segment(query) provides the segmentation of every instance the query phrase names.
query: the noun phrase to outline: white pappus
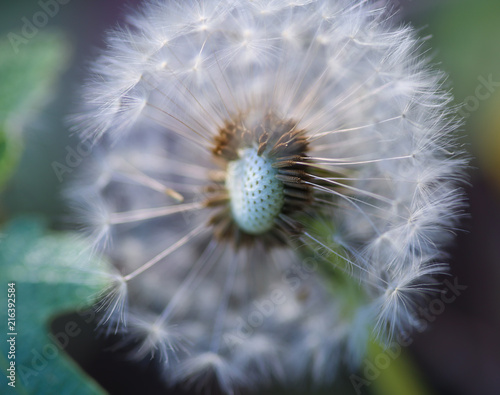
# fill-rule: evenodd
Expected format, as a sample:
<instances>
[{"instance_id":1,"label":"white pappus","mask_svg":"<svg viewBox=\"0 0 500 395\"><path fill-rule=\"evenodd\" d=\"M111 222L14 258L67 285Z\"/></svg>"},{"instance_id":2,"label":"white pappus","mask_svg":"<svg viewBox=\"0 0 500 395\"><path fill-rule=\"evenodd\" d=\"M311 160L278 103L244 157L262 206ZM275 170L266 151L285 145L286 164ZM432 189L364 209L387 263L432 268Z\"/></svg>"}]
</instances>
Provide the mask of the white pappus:
<instances>
[{"instance_id":1,"label":"white pappus","mask_svg":"<svg viewBox=\"0 0 500 395\"><path fill-rule=\"evenodd\" d=\"M84 109L73 119L83 137L95 140L94 158L67 192L78 207L94 246L108 254L118 269L114 284L101 302L104 324L124 332L136 344L139 358L151 354L165 364L164 377L169 384L192 384L202 389L212 379L227 393L280 380L288 384L308 379L320 384L334 380L336 366L343 360L354 360L362 352L371 333L387 340L397 331L414 324L419 303L439 286L431 277L446 270L444 247L451 239L464 203L460 185L467 162L453 135L460 122L450 108L451 96L442 89L444 75L431 67L411 26L395 26L382 2L343 0L198 0L174 1L149 0L121 26L108 34L105 48L95 62L84 92ZM337 278L349 278L359 297L353 301Z\"/></svg>"}]
</instances>

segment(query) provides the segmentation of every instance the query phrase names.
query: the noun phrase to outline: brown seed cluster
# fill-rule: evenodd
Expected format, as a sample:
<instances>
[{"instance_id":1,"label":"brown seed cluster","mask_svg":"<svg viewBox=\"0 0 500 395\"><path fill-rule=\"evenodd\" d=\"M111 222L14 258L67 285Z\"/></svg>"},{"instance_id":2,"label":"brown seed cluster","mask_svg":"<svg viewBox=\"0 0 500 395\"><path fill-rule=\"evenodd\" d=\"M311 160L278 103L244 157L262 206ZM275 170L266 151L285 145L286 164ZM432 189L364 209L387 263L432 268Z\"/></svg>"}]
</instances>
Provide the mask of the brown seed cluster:
<instances>
[{"instance_id":1,"label":"brown seed cluster","mask_svg":"<svg viewBox=\"0 0 500 395\"><path fill-rule=\"evenodd\" d=\"M273 162L273 167L277 169L276 178L282 182L285 197L283 207L280 214L275 218L275 226L263 235L250 235L240 229L232 217L229 202L230 197L221 179L213 179L206 202L207 207L219 208L209 221L214 227L216 237L220 240L231 240L238 246L245 244L251 244L257 241L267 247L285 244L290 235L296 235L301 233L302 227L296 219L298 214L305 211L311 204L313 200L313 192L309 182L309 168L305 163L306 153L308 149L308 141L305 130L296 128L297 123L290 120L285 121L270 113L258 125L251 128L246 127L243 117L239 116L227 121L219 130L219 134L215 137L212 151L214 158L224 170L229 162L240 159L240 150L247 148L256 148L258 156L264 156Z\"/></svg>"}]
</instances>

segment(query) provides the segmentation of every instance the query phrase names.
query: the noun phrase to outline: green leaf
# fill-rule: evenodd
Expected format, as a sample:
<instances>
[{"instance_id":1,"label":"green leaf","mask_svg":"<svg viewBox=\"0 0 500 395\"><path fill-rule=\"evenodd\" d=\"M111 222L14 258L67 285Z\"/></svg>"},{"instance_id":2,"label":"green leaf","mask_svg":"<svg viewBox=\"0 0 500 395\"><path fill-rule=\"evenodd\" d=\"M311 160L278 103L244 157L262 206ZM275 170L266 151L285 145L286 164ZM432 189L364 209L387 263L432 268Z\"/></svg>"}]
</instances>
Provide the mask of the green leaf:
<instances>
[{"instance_id":1,"label":"green leaf","mask_svg":"<svg viewBox=\"0 0 500 395\"><path fill-rule=\"evenodd\" d=\"M12 174L19 160L22 149L22 145L20 139L16 136L7 135L4 129L0 127L0 192L2 187Z\"/></svg>"},{"instance_id":2,"label":"green leaf","mask_svg":"<svg viewBox=\"0 0 500 395\"><path fill-rule=\"evenodd\" d=\"M76 323L66 325L64 334L58 334L59 342L49 333L50 322L55 316L64 312L82 309L89 306L91 298L109 285L110 268L105 262L84 253L86 244L65 233L46 233L42 221L24 218L13 221L2 231L3 237L0 242L0 319L2 330L2 339L0 349L0 367L4 374L0 375L0 393L36 394L98 394L106 393L76 365L64 352L62 338L76 338L81 331ZM15 328L8 328L8 283L15 283ZM16 374L15 389L8 386L5 374L11 361L15 361ZM7 341L11 336L7 333L15 333L15 359L8 359L10 346Z\"/></svg>"},{"instance_id":3,"label":"green leaf","mask_svg":"<svg viewBox=\"0 0 500 395\"><path fill-rule=\"evenodd\" d=\"M1 91L0 100L0 120L5 121L12 113L17 112L22 108L33 107L41 107L48 102L50 89L59 73L66 68L69 56L69 46L59 33L40 33L16 52L9 40L4 38L0 40L0 87Z\"/></svg>"},{"instance_id":4,"label":"green leaf","mask_svg":"<svg viewBox=\"0 0 500 395\"><path fill-rule=\"evenodd\" d=\"M481 82L477 79L481 75L486 78L492 73L495 82L499 80L498 68L500 64L500 52L492 49L497 47L500 34L498 27L498 16L500 12L500 2L493 0L481 0L473 2L469 0L460 0L456 1L436 3L432 12L425 15L428 20L433 37L432 45L440 50L438 60L442 60L446 68L451 74L455 94L460 101L470 95L474 95L476 88Z\"/></svg>"},{"instance_id":5,"label":"green leaf","mask_svg":"<svg viewBox=\"0 0 500 395\"><path fill-rule=\"evenodd\" d=\"M398 344L394 342L395 348L392 350L385 349L375 341L371 341L368 350L368 355L363 364L363 368L367 368L367 361L369 361L372 372L375 376L369 382L370 387L374 395L397 395L401 394L410 395L431 395L435 393L426 383L408 351Z\"/></svg>"},{"instance_id":6,"label":"green leaf","mask_svg":"<svg viewBox=\"0 0 500 395\"><path fill-rule=\"evenodd\" d=\"M19 46L13 46L8 38L0 38L0 189L10 176L17 165L22 149L22 142L21 133L26 122L33 118L34 114L46 105L51 98L50 93L54 83L62 70L67 67L69 56L69 47L60 34L52 33L41 33Z\"/></svg>"}]
</instances>

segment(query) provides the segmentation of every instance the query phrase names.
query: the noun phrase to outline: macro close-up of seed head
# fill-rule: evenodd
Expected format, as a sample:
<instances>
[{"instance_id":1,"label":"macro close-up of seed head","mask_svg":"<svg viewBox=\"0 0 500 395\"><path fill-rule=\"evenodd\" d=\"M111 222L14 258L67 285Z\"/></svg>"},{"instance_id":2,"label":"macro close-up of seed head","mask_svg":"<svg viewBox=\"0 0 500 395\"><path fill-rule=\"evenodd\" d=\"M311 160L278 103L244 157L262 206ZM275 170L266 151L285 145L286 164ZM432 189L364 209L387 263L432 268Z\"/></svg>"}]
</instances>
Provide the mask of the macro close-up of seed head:
<instances>
[{"instance_id":1,"label":"macro close-up of seed head","mask_svg":"<svg viewBox=\"0 0 500 395\"><path fill-rule=\"evenodd\" d=\"M499 0L197 0L16 0L0 4L0 279L0 317L5 333L0 345L0 394L136 395L497 395L500 387L500 265L500 51Z\"/></svg>"},{"instance_id":2,"label":"macro close-up of seed head","mask_svg":"<svg viewBox=\"0 0 500 395\"><path fill-rule=\"evenodd\" d=\"M454 134L461 122L444 87L445 75L430 65L424 43L410 26L395 23L392 8L382 2L342 0L268 1L199 0L177 2L147 0L107 36L105 48L94 61L81 98L82 107L72 119L74 130L94 147L92 156L65 191L95 252L103 253L115 265L111 286L102 294L97 305L105 331L122 335L138 358L152 358L163 366L162 381L204 392L214 383L224 393L263 388L277 381L287 386L306 381L321 385L332 382L340 366L356 366L372 340L384 345L403 330L418 326L418 306L441 289L437 277L447 271L445 247L452 241L465 205L461 188L468 161Z\"/></svg>"}]
</instances>

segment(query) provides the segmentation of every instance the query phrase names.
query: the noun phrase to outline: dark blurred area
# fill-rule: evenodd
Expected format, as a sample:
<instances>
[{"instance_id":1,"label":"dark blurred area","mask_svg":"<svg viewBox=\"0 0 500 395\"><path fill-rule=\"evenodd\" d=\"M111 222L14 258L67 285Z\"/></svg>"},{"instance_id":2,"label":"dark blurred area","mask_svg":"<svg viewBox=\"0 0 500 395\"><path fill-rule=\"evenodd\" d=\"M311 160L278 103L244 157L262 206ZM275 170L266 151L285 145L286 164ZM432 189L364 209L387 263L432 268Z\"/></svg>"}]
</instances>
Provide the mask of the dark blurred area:
<instances>
[{"instance_id":1,"label":"dark blurred area","mask_svg":"<svg viewBox=\"0 0 500 395\"><path fill-rule=\"evenodd\" d=\"M450 247L451 278L467 288L434 319L426 332L416 334L410 349L415 367L432 394L456 395L500 394L500 280L500 11L500 0L394 0L394 7L400 10L395 18L418 28L421 36L431 36L427 44L435 63L449 75L449 87L453 89L456 105L460 105L465 122L461 130L461 140L473 158L466 191L470 204L469 211L464 219L454 246ZM25 150L18 170L5 189L1 217L9 218L21 213L35 213L47 217L55 229L68 228L64 221L66 208L60 193L68 174L62 182L56 175L52 165L54 161L64 163L68 147L77 146L78 138L70 135L65 118L71 113L78 98L78 87L85 75L87 66L102 45L104 32L120 21L130 8L140 2L111 0L101 1L72 0L67 2L43 29L48 31L57 30L64 36L70 50L69 66L59 77L41 112L24 132ZM135 362L128 360L124 351L114 352L111 348L120 339L95 336L94 325L81 323L85 333L71 342L67 350L90 375L112 394L141 393L182 393L175 389L165 389L158 378L158 368L151 361ZM36 0L19 0L0 4L1 35L21 30L24 17L34 15L40 7ZM355 393L345 372L335 388L320 393ZM72 314L55 319L52 328L54 334L68 319L79 319Z\"/></svg>"}]
</instances>

